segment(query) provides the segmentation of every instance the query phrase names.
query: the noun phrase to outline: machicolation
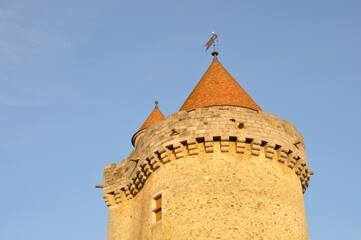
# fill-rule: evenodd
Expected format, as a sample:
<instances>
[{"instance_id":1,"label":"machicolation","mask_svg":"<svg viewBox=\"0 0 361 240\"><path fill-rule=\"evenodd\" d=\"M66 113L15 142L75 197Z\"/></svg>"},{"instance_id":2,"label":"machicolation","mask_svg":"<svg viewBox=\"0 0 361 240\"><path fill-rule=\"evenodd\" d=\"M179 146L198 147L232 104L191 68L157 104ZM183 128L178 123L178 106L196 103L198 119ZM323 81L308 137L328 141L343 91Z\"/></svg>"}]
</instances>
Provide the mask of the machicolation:
<instances>
[{"instance_id":1,"label":"machicolation","mask_svg":"<svg viewBox=\"0 0 361 240\"><path fill-rule=\"evenodd\" d=\"M215 107L201 108L190 112L182 111L170 115L165 120L154 123L140 136L132 153L120 165L110 164L104 169L104 177L103 196L108 206L119 203L123 200L135 197L143 188L151 174L163 165L171 161L181 161L186 156L201 154L213 154L216 150L225 153L247 154L257 157L262 155L269 161L276 161L280 164L287 165L298 177L304 193L312 173L308 168L302 136L290 122L280 120L274 115L261 111L257 111L241 107L227 106L213 106ZM265 161L263 157L258 161Z\"/></svg>"}]
</instances>

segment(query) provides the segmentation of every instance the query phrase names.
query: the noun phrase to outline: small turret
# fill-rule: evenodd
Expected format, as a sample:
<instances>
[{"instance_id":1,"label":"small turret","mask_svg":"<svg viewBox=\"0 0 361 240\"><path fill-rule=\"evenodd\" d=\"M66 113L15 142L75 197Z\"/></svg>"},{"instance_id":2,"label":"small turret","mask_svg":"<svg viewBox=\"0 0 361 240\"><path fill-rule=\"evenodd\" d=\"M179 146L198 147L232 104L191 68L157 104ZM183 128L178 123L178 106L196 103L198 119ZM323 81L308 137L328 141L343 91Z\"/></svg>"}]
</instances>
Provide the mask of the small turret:
<instances>
[{"instance_id":1,"label":"small turret","mask_svg":"<svg viewBox=\"0 0 361 240\"><path fill-rule=\"evenodd\" d=\"M149 126L156 122L165 120L165 118L161 111L159 110L158 103L159 103L156 99L155 104L155 106L153 110L146 120L142 125L138 131L134 134L131 140L133 146L135 146L138 140L144 133Z\"/></svg>"}]
</instances>

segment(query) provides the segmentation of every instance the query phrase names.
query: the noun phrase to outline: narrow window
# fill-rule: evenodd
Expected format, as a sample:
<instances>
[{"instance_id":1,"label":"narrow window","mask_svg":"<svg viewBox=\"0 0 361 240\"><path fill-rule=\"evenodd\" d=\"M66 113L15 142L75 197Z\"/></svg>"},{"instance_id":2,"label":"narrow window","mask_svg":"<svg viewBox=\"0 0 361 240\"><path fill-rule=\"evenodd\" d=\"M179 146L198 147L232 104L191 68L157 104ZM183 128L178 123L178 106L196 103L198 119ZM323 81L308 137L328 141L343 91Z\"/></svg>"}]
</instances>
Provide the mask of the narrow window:
<instances>
[{"instance_id":1,"label":"narrow window","mask_svg":"<svg viewBox=\"0 0 361 240\"><path fill-rule=\"evenodd\" d=\"M153 204L152 202L153 209L153 213L155 221L156 222L160 221L162 218L162 194L160 194L156 195L153 199Z\"/></svg>"}]
</instances>

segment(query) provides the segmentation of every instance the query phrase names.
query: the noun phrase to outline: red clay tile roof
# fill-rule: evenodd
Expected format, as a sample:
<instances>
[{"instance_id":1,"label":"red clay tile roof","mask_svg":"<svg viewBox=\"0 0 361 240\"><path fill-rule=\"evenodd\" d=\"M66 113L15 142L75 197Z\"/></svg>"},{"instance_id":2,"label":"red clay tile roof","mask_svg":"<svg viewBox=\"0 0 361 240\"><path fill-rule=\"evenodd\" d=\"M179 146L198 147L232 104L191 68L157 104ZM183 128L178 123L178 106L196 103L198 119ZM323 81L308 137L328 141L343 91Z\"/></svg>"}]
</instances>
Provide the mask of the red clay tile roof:
<instances>
[{"instance_id":1,"label":"red clay tile roof","mask_svg":"<svg viewBox=\"0 0 361 240\"><path fill-rule=\"evenodd\" d=\"M161 111L159 110L158 105L157 107L158 102L156 102L156 105L154 109L146 120L138 131L140 131L147 128L152 124L159 121L165 120L165 118Z\"/></svg>"},{"instance_id":2,"label":"red clay tile roof","mask_svg":"<svg viewBox=\"0 0 361 240\"><path fill-rule=\"evenodd\" d=\"M215 58L201 79L191 93L180 109L180 110L190 111L198 108L202 108L214 106L238 106L247 108L255 110L262 110L239 84L228 72L219 61Z\"/></svg>"},{"instance_id":3,"label":"red clay tile roof","mask_svg":"<svg viewBox=\"0 0 361 240\"><path fill-rule=\"evenodd\" d=\"M131 141L134 147L137 137L142 133L140 132L144 132L146 128L147 128L151 125L156 122L165 120L165 118L161 111L159 110L158 105L158 101L155 102L155 107L154 109L143 124L140 128L132 137Z\"/></svg>"}]
</instances>

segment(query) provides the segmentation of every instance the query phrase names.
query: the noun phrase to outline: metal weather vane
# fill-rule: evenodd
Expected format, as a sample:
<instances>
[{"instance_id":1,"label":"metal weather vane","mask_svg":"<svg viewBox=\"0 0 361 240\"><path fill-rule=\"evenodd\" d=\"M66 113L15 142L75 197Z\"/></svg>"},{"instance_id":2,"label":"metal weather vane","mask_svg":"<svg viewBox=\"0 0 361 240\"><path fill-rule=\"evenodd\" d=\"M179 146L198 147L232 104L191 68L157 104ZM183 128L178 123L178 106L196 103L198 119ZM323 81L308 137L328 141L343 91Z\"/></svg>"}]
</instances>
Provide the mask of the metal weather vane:
<instances>
[{"instance_id":1,"label":"metal weather vane","mask_svg":"<svg viewBox=\"0 0 361 240\"><path fill-rule=\"evenodd\" d=\"M212 36L209 40L205 45L206 49L206 52L210 47L210 45L211 47L213 43L214 50L215 52L215 41L219 42L218 41L218 37L216 33L214 32L212 32Z\"/></svg>"}]
</instances>

